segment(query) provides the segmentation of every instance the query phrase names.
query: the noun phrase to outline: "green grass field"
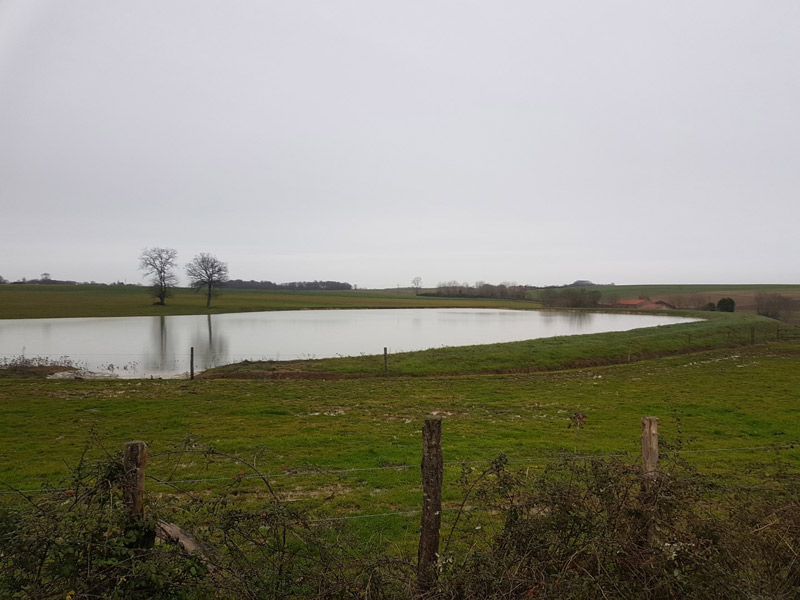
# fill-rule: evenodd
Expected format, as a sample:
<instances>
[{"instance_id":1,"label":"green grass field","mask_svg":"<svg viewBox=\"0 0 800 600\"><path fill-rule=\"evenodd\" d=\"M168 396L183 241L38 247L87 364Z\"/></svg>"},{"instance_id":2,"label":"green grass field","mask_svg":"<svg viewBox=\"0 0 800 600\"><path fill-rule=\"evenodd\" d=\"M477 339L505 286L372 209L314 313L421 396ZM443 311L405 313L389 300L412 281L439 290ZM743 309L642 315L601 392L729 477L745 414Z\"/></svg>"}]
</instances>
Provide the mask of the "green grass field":
<instances>
[{"instance_id":1,"label":"green grass field","mask_svg":"<svg viewBox=\"0 0 800 600\"><path fill-rule=\"evenodd\" d=\"M266 474L282 498L308 509L314 518L385 514L361 522L366 529L380 527L393 540L412 538L417 516L403 514L420 506L420 429L427 414L443 416L446 506L455 507L461 494L456 483L464 460L477 468L504 452L515 467L534 471L556 456L628 454L637 461L641 416L659 416L663 443L682 441L684 457L706 472L729 480L756 484L778 470L795 470L800 451L788 446L800 438L800 346L793 329L784 327L778 341L778 322L751 315L711 313L708 321L608 334L464 348L449 348L390 356L388 377L383 374L383 357L237 365L192 381L160 380L74 381L0 377L0 482L24 490L61 485L61 479L86 451L91 457L117 451L126 440L141 439L150 445L149 474L204 495L233 493L245 503L264 501L266 490L254 479L237 480L241 466L219 457L210 459L201 453L170 455L170 450L212 448L246 459ZM29 289L24 286L1 286L4 316L89 313L124 314L139 304L143 315L155 309L128 289ZM219 309L354 307L443 305L439 300L365 293L229 293L215 300ZM202 297L181 291L166 309L187 312L202 305ZM175 490L151 480L147 486L154 499ZM586 416L586 425L578 429L571 418L579 412ZM6 493L3 502L19 501L19 495Z\"/></svg>"},{"instance_id":2,"label":"green grass field","mask_svg":"<svg viewBox=\"0 0 800 600\"><path fill-rule=\"evenodd\" d=\"M538 303L527 301L427 297L414 295L413 289L404 289L298 292L258 290L227 290L213 299L211 310L205 309L205 296L187 288L177 288L165 306L154 305L146 287L129 286L77 285L0 285L0 319L17 318L41 318L179 315L252 311L333 308L479 307L537 308ZM670 301L678 305L715 302L722 297L735 298L738 312L755 312L755 296L760 293L773 293L800 300L800 285L601 285L591 288L602 292L602 302L611 303L617 300L642 297ZM535 298L535 291L528 295Z\"/></svg>"},{"instance_id":3,"label":"green grass field","mask_svg":"<svg viewBox=\"0 0 800 600\"><path fill-rule=\"evenodd\" d=\"M792 284L638 284L626 284L624 285L599 285L592 288L600 291L606 296L616 295L620 298L635 298L640 296L659 297L666 297L680 295L700 294L708 296L713 300L717 300L716 296L721 296L731 293L781 293L792 295L800 292L800 285Z\"/></svg>"},{"instance_id":4,"label":"green grass field","mask_svg":"<svg viewBox=\"0 0 800 600\"><path fill-rule=\"evenodd\" d=\"M420 427L426 415L439 413L444 419L447 501L456 502L460 460L484 462L503 452L515 463L534 469L560 453L587 454L638 453L640 416L659 415L664 439L684 438L691 461L709 472L751 482L800 457L798 451L733 451L737 449L786 444L800 439L800 347L795 341L727 349L606 367L531 374L409 377L378 377L336 380L286 380L104 381L0 380L1 481L23 489L55 485L95 436L111 452L130 439L145 439L155 455L181 446L188 436L205 445L252 460L270 476L280 493L309 507L316 516L360 514L412 510L419 504ZM152 459L151 474L179 481L210 478L215 481L189 485L212 493L229 488L240 467L225 461L206 462L201 456ZM571 428L570 416L581 411L588 420L582 429ZM243 489L265 492L254 481L237 484ZM169 488L149 484L152 491L169 492ZM98 456L101 446L94 444L90 453ZM394 466L410 467L403 470L381 469Z\"/></svg>"},{"instance_id":5,"label":"green grass field","mask_svg":"<svg viewBox=\"0 0 800 600\"><path fill-rule=\"evenodd\" d=\"M120 286L0 285L0 319L86 317L143 316L203 314L281 310L456 307L519 308L537 308L537 303L530 302L477 299L455 299L416 297L412 291L403 289L379 291L357 290L340 292L336 291L293 292L263 290L224 290L221 295L213 298L210 310L205 308L205 296L187 288L177 288L173 297L168 299L165 306L155 305L146 287Z\"/></svg>"}]
</instances>

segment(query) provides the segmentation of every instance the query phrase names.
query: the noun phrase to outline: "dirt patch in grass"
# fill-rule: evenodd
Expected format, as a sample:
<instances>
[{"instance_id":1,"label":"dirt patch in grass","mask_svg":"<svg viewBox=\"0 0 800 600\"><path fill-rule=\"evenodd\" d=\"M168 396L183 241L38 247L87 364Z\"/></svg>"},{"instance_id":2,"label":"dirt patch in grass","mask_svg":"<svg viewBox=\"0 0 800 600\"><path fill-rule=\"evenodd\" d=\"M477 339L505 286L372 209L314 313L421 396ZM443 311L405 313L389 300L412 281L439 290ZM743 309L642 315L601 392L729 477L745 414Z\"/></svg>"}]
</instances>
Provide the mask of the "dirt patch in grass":
<instances>
[{"instance_id":1,"label":"dirt patch in grass","mask_svg":"<svg viewBox=\"0 0 800 600\"><path fill-rule=\"evenodd\" d=\"M311 488L305 488L301 486L296 486L291 490L285 490L278 493L283 501L290 502L295 502L307 499L319 499L324 502L329 501L338 496L343 496L351 493L352 489L340 484L333 484L329 485L324 485Z\"/></svg>"}]
</instances>

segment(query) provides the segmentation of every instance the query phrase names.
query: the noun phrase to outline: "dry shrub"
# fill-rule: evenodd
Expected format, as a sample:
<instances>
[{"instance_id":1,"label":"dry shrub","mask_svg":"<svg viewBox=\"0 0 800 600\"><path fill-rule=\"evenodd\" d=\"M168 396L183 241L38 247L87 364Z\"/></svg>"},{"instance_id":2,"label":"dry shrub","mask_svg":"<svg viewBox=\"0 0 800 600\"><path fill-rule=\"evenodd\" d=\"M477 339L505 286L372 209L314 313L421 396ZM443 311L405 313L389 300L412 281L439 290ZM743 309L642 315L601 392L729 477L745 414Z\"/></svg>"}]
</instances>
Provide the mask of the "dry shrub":
<instances>
[{"instance_id":1,"label":"dry shrub","mask_svg":"<svg viewBox=\"0 0 800 600\"><path fill-rule=\"evenodd\" d=\"M509 473L504 469L484 479L481 491L471 493L488 501L482 506L501 512L503 521L500 531L479 537L471 523L462 525L462 548L469 548L465 556L445 556L439 587L430 598L488 599L535 598L562 599L619 598L669 599L674 598L796 598L800 593L800 574L797 558L800 547L800 516L796 478L775 479L775 489L728 490L720 488L683 465L674 465L672 473L662 473L647 486L637 466L614 460L566 461L550 464L542 474L529 480Z\"/></svg>"}]
</instances>

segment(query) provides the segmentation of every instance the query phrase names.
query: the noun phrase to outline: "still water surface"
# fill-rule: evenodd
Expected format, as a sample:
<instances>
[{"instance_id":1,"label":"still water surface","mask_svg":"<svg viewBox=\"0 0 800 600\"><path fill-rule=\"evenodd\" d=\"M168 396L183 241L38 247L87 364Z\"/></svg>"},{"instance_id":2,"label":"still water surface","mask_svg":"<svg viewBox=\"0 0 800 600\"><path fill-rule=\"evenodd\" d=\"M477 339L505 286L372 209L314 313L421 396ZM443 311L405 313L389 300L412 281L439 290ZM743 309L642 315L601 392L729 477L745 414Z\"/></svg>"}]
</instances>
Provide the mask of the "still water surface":
<instances>
[{"instance_id":1,"label":"still water surface","mask_svg":"<svg viewBox=\"0 0 800 600\"><path fill-rule=\"evenodd\" d=\"M565 335L620 331L692 321L686 318L648 315L472 309L386 309L382 310L317 310L153 317L0 320L0 361L22 356L54 359L65 357L77 366L93 371L113 373L121 377L173 377L188 372L190 348L195 348L196 371L244 360L319 358L382 353L385 346L390 353L438 347L496 343Z\"/></svg>"}]
</instances>

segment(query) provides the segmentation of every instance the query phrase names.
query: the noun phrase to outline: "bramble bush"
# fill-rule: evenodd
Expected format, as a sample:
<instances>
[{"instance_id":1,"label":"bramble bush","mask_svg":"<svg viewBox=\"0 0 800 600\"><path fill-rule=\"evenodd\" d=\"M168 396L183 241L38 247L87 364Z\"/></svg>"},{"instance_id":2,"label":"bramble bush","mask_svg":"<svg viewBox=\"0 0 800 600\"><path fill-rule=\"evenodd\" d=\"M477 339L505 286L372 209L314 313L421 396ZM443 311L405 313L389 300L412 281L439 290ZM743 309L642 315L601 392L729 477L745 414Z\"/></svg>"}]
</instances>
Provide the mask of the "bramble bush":
<instances>
[{"instance_id":1,"label":"bramble bush","mask_svg":"<svg viewBox=\"0 0 800 600\"><path fill-rule=\"evenodd\" d=\"M566 460L549 464L541 475L528 479L509 472L503 463L472 494L484 510L470 512L461 529L473 532L469 552L445 555L439 586L432 598L537 598L560 599L616 598L796 598L800 592L800 572L796 555L800 547L800 509L797 478L779 474L767 488L726 489L679 462L644 486L640 468L615 458L584 461ZM477 539L484 528L471 522L493 512L502 515L502 527Z\"/></svg>"},{"instance_id":2,"label":"bramble bush","mask_svg":"<svg viewBox=\"0 0 800 600\"><path fill-rule=\"evenodd\" d=\"M212 500L178 495L150 499L144 520L131 520L122 505L120 456L91 464L83 459L70 475L68 490L33 496L21 492L0 511L0 598L158 598L255 598L384 599L419 597L431 600L640 598L651 599L795 598L800 596L800 480L788 472L780 472L759 486L735 487L701 475L678 458L668 461L657 475L644 481L640 466L619 458L555 461L533 474L512 469L501 454L482 472L465 465L459 478L463 499L443 528L437 582L428 590L415 589L415 561L380 538L357 535L346 522L314 522L272 492L257 510L245 510L233 495ZM158 522L176 521L193 534L201 550L190 554L178 543L154 539Z\"/></svg>"},{"instance_id":3,"label":"bramble bush","mask_svg":"<svg viewBox=\"0 0 800 600\"><path fill-rule=\"evenodd\" d=\"M165 543L154 548L152 541L155 524L152 519L131 520L122 506L120 483L122 474L121 456L93 464L81 461L66 482L68 490L34 497L19 492L26 504L4 507L0 515L0 598L84 598L167 599L192 597L198 590L211 591L205 578L206 568L198 557L188 555L176 544Z\"/></svg>"}]
</instances>

